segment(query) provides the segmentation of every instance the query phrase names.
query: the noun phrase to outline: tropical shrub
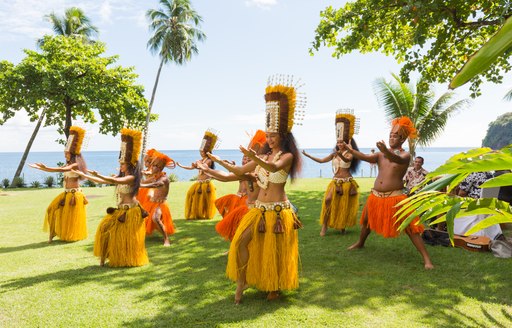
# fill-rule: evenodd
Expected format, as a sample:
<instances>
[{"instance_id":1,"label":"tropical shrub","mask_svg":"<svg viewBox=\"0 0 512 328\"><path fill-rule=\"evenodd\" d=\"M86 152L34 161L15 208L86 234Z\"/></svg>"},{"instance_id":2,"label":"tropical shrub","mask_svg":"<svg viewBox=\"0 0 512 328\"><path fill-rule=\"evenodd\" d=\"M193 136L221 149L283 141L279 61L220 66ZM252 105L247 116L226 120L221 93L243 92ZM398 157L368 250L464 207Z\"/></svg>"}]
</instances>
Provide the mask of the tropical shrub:
<instances>
[{"instance_id":1,"label":"tropical shrub","mask_svg":"<svg viewBox=\"0 0 512 328\"><path fill-rule=\"evenodd\" d=\"M52 188L55 184L55 178L52 176L48 176L44 179L44 183L48 188Z\"/></svg>"},{"instance_id":2,"label":"tropical shrub","mask_svg":"<svg viewBox=\"0 0 512 328\"><path fill-rule=\"evenodd\" d=\"M2 181L2 184L3 188L8 188L10 184L10 180L6 178L5 177Z\"/></svg>"}]
</instances>

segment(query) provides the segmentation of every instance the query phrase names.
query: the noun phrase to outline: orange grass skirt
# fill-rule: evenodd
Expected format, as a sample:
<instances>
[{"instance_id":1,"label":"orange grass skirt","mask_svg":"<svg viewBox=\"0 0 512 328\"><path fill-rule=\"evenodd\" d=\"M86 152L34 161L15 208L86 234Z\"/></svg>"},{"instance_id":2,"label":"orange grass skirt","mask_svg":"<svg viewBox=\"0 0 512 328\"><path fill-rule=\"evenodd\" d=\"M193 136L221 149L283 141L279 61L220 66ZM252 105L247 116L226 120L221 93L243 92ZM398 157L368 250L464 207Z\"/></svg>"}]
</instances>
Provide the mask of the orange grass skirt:
<instances>
[{"instance_id":1,"label":"orange grass skirt","mask_svg":"<svg viewBox=\"0 0 512 328\"><path fill-rule=\"evenodd\" d=\"M231 241L233 238L241 221L244 216L249 210L248 205L244 204L232 210L220 221L216 224L215 228L218 233L225 239Z\"/></svg>"},{"instance_id":2,"label":"orange grass skirt","mask_svg":"<svg viewBox=\"0 0 512 328\"><path fill-rule=\"evenodd\" d=\"M145 219L146 234L151 235L154 230L158 228L156 223L152 219L154 216L156 211L160 207L161 212L162 216L161 215L161 220L164 226L165 230L168 235L171 235L175 233L175 229L174 225L168 204L166 202L162 203L152 202L148 202L145 209L150 214Z\"/></svg>"}]
</instances>

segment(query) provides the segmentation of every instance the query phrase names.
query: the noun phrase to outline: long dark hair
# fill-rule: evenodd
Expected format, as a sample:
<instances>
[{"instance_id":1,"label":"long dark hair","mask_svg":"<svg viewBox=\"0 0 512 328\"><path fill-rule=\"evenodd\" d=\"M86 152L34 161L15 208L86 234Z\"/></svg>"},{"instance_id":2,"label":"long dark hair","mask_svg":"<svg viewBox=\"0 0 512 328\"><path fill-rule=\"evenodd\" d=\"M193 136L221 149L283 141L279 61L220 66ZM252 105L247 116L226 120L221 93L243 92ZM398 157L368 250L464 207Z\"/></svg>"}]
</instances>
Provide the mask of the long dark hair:
<instances>
[{"instance_id":1,"label":"long dark hair","mask_svg":"<svg viewBox=\"0 0 512 328\"><path fill-rule=\"evenodd\" d=\"M142 179L141 166L139 161L137 161L135 166L130 162L131 163L126 163L128 166L128 175L132 175L134 176L134 180L132 188L132 193L131 191L130 196L134 197L138 192L140 185ZM118 177L122 177L127 176L120 170L118 175L116 176Z\"/></svg>"},{"instance_id":2,"label":"long dark hair","mask_svg":"<svg viewBox=\"0 0 512 328\"><path fill-rule=\"evenodd\" d=\"M74 154L70 153L70 159L71 160L67 161L67 165L75 164L76 163L78 165L78 169L82 172L86 174L88 173L86 163L81 154ZM82 180L85 179L81 177L78 179Z\"/></svg>"},{"instance_id":3,"label":"long dark hair","mask_svg":"<svg viewBox=\"0 0 512 328\"><path fill-rule=\"evenodd\" d=\"M283 153L290 153L293 155L293 159L289 174L292 182L296 179L302 168L302 158L298 149L298 147L294 137L291 132L289 133L279 133L281 142L280 143L280 147ZM272 151L267 142L262 146L261 154L268 154Z\"/></svg>"},{"instance_id":4,"label":"long dark hair","mask_svg":"<svg viewBox=\"0 0 512 328\"><path fill-rule=\"evenodd\" d=\"M361 162L359 159L354 156L353 157L351 163L350 169L350 173L353 174L357 173L359 167ZM353 149L359 151L357 144L353 138L352 138L350 143L352 148ZM339 147L337 145L334 147L334 151L339 151Z\"/></svg>"}]
</instances>

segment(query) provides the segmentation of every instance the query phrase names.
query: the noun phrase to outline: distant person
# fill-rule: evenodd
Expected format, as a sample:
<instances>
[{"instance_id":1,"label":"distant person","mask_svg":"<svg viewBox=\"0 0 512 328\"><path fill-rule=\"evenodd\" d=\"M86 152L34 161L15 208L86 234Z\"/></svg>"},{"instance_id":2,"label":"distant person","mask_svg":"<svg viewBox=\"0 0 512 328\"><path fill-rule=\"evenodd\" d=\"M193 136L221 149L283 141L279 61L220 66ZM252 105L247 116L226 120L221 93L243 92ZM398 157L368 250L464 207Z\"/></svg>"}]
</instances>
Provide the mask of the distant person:
<instances>
[{"instance_id":1,"label":"distant person","mask_svg":"<svg viewBox=\"0 0 512 328\"><path fill-rule=\"evenodd\" d=\"M413 166L409 167L403 179L407 193L410 194L410 191L417 185L424 181L428 171L422 167L424 163L424 157L418 156L414 159Z\"/></svg>"},{"instance_id":2,"label":"distant person","mask_svg":"<svg viewBox=\"0 0 512 328\"><path fill-rule=\"evenodd\" d=\"M311 155L304 150L302 152L305 156L319 163L325 163L331 161L334 176L328 186L323 199L320 217L321 230L320 236L325 236L328 227L338 230L342 233L345 233L345 229L356 225L356 218L359 207L359 202L358 183L352 178L352 173L356 172L360 162L359 159L353 157L349 151L341 149L344 142L351 144L352 149L358 150L355 140L352 137L356 130L356 118L351 111L339 111L335 117L336 134L337 142L336 146L332 153L323 158L318 158Z\"/></svg>"},{"instance_id":3,"label":"distant person","mask_svg":"<svg viewBox=\"0 0 512 328\"><path fill-rule=\"evenodd\" d=\"M85 134L85 130L76 126L71 126L69 130L69 135L64 152L66 160L66 164L62 167L54 168L48 167L42 163L31 164L28 166L47 172L62 172L64 177L64 191L55 198L47 208L43 227L43 231L49 231L49 238L48 242L51 243L56 235L59 239L65 241L77 241L87 238L86 214L86 210L85 206L88 202L80 187L80 176L72 172L72 170L78 170L85 173L87 172L86 164L81 155L81 148Z\"/></svg>"},{"instance_id":4,"label":"distant person","mask_svg":"<svg viewBox=\"0 0 512 328\"><path fill-rule=\"evenodd\" d=\"M377 176L377 163L369 163L370 167L370 177L373 177L373 175ZM375 153L375 149L372 148L371 150L371 154L370 155L376 154Z\"/></svg>"},{"instance_id":5,"label":"distant person","mask_svg":"<svg viewBox=\"0 0 512 328\"><path fill-rule=\"evenodd\" d=\"M389 149L383 140L376 143L380 152L368 155L352 149L349 145L343 144L355 157L370 163L377 163L379 170L372 190L363 209L361 220L362 230L358 241L348 248L350 250L363 248L366 240L372 230L386 238L398 237L399 233L398 228L400 224L393 215L400 209L395 206L407 197L403 189L403 179L410 161L410 154L402 148L402 144L409 138L415 138L417 132L411 120L407 117L401 117L392 121L392 128L389 137ZM418 217L409 224L405 230L411 241L422 256L425 269L433 269L433 265L420 235L424 229L422 225L417 225Z\"/></svg>"}]
</instances>

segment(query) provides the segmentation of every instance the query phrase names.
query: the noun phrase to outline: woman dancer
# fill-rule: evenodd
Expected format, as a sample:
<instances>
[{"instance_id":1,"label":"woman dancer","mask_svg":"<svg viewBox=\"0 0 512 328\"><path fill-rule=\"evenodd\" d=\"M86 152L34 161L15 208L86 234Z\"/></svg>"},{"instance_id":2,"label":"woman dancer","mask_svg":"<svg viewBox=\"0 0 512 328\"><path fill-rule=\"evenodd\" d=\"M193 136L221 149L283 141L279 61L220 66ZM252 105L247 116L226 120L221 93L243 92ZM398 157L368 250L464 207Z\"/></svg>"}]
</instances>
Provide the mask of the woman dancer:
<instances>
[{"instance_id":1,"label":"woman dancer","mask_svg":"<svg viewBox=\"0 0 512 328\"><path fill-rule=\"evenodd\" d=\"M141 174L138 159L140 155L141 141L141 131L121 129L121 149L119 161L120 165L120 173L114 177L102 175L94 171L89 171L90 175L77 172L83 177L96 182L110 184L116 184L116 193L118 200L117 208L108 207L107 213L98 226L95 238L94 249L94 255L100 257L100 266L103 266L108 258L110 267L118 267L141 266L148 263L148 258L145 246L145 230L144 219L148 213L142 209L136 198L141 178Z\"/></svg>"},{"instance_id":2,"label":"woman dancer","mask_svg":"<svg viewBox=\"0 0 512 328\"><path fill-rule=\"evenodd\" d=\"M324 163L332 161L333 172L334 174L333 179L328 186L323 200L320 218L321 229L320 236L325 236L328 227L336 229L344 233L346 228L356 225L356 217L359 205L358 185L351 175L357 171L360 160L353 157L351 153L346 150L342 152L340 150L344 142L351 144L353 149L359 150L352 136L357 133L359 126L352 110L342 110L337 112L335 120L337 143L333 153L324 158L317 158L310 155L303 149L302 154L319 163Z\"/></svg>"},{"instance_id":3,"label":"woman dancer","mask_svg":"<svg viewBox=\"0 0 512 328\"><path fill-rule=\"evenodd\" d=\"M212 219L215 214L215 206L214 202L216 198L216 191L210 177L200 170L199 170L196 182L188 190L185 202L185 217L187 220L198 219ZM214 168L213 161L206 156L206 153L211 153L217 144L218 138L217 134L210 130L207 130L204 135L199 152L201 156L201 162L205 164L210 168ZM175 163L183 169L192 170L197 168L196 163L192 163L191 166L184 166L179 163Z\"/></svg>"},{"instance_id":4,"label":"woman dancer","mask_svg":"<svg viewBox=\"0 0 512 328\"><path fill-rule=\"evenodd\" d=\"M301 160L291 129L298 116L297 106L301 107L305 105L305 99L296 100L297 94L292 78L280 76L275 79L271 77L265 93L266 109L267 155L260 157L253 151L240 146L242 153L253 161L241 167L224 166L238 176L255 170L257 183L260 188L255 205L243 218L236 232L230 247L226 272L230 279L237 282L235 297L235 303L240 304L244 289L251 285L260 290L268 292L267 299L272 300L279 297L280 290L290 290L298 287L298 230L301 224L291 206L284 189L288 176L294 179L300 170ZM213 157L216 162L220 164L220 159Z\"/></svg>"},{"instance_id":5,"label":"woman dancer","mask_svg":"<svg viewBox=\"0 0 512 328\"><path fill-rule=\"evenodd\" d=\"M50 204L47 208L43 227L43 231L49 231L49 244L56 235L63 241L76 241L85 239L87 237L86 214L86 210L85 206L88 202L80 187L79 181L81 177L71 171L78 170L82 172L86 172L86 165L84 160L81 155L81 148L85 134L85 130L76 126L70 126L69 135L64 152L66 160L66 165L56 168L48 167L42 163L31 164L28 166L47 172L62 172L64 176L64 192L58 195Z\"/></svg>"}]
</instances>

